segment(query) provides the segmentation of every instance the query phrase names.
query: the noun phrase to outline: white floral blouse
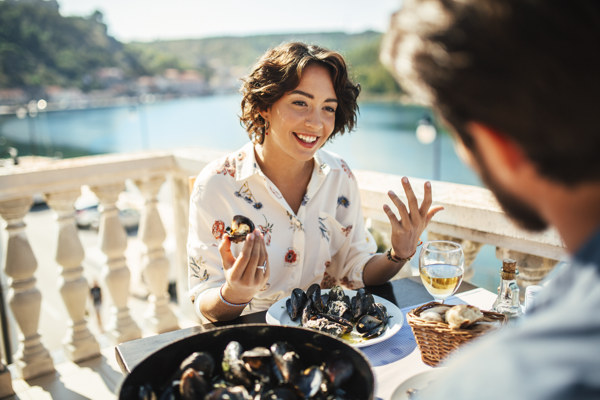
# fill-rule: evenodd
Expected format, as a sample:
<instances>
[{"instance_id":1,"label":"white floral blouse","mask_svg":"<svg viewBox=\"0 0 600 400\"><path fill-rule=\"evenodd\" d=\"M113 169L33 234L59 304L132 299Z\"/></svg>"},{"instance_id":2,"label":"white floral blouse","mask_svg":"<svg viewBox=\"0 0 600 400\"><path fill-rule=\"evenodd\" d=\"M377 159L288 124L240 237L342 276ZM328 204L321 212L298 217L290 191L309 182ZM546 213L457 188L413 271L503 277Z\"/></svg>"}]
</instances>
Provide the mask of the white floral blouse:
<instances>
[{"instance_id":1,"label":"white floral blouse","mask_svg":"<svg viewBox=\"0 0 600 400\"><path fill-rule=\"evenodd\" d=\"M305 290L314 282L326 289L338 283L352 290L364 286L362 278L363 268L376 250L376 243L365 228L357 182L347 164L335 154L321 149L315 155L315 166L305 195L297 214L293 212L277 188L262 172L255 159L253 143L248 143L238 151L210 163L200 173L196 179L190 201L190 221L187 247L188 255L189 292L198 316L202 318L199 307L203 294L210 290L218 290L225 281L218 245L226 228L230 225L233 216L239 214L250 218L264 235L270 266L270 279L264 290L259 292L245 309L244 313L266 310L274 302L289 295L294 288L299 287ZM232 244L232 253L237 257L243 244Z\"/></svg>"}]
</instances>

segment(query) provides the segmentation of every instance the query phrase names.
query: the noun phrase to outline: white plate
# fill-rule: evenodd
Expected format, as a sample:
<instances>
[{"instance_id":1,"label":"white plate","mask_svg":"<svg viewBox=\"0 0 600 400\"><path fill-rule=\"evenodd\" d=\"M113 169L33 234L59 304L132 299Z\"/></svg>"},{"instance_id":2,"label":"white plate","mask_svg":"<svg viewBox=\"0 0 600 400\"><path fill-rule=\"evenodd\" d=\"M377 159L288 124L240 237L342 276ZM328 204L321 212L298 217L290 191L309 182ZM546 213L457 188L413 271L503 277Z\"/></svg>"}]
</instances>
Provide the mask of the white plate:
<instances>
[{"instance_id":1,"label":"white plate","mask_svg":"<svg viewBox=\"0 0 600 400\"><path fill-rule=\"evenodd\" d=\"M435 379L437 374L441 372L445 367L438 367L427 370L417 374L409 378L399 385L395 390L390 400L410 400L407 390L412 389L420 390L426 387Z\"/></svg>"},{"instance_id":2,"label":"white plate","mask_svg":"<svg viewBox=\"0 0 600 400\"><path fill-rule=\"evenodd\" d=\"M402 326L404 319L402 311L394 304L389 301L378 296L373 295L375 302L381 303L385 306L390 317L387 328L382 335L371 339L364 339L353 329L350 340L343 339L348 343L356 347L363 347L372 345L386 340L393 336L399 331ZM292 326L301 326L300 320L296 321L292 321L289 316L286 309L286 303L288 296L278 301L271 306L266 313L266 322L270 324ZM352 298L357 294L355 290L344 289L345 294ZM328 294L329 289L322 289L322 295Z\"/></svg>"}]
</instances>

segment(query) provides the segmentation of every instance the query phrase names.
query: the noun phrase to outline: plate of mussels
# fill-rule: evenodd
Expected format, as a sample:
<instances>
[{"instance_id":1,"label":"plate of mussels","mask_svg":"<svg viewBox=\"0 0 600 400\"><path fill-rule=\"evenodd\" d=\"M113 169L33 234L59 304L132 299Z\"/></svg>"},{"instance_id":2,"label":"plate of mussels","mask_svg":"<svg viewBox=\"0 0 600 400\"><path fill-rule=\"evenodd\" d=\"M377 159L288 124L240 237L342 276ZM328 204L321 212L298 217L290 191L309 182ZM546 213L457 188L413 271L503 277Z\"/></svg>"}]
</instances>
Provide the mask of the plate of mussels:
<instances>
[{"instance_id":1,"label":"plate of mussels","mask_svg":"<svg viewBox=\"0 0 600 400\"><path fill-rule=\"evenodd\" d=\"M318 284L313 284L305 291L295 287L290 296L279 300L268 309L266 316L266 322L273 325L300 326L313 329L333 335L356 347L366 347L387 340L398 332L402 326L404 319L403 313L396 305L385 299L368 293L362 288L356 291L335 286L330 289L321 289Z\"/></svg>"}]
</instances>

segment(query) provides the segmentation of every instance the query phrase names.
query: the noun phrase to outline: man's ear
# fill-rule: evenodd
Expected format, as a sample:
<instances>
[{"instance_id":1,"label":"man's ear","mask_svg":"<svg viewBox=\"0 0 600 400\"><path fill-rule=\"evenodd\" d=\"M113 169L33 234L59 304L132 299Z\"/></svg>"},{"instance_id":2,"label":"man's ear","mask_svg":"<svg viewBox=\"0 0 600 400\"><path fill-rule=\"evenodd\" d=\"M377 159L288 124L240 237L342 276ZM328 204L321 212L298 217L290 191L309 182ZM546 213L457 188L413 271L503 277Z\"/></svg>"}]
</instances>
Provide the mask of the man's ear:
<instances>
[{"instance_id":1,"label":"man's ear","mask_svg":"<svg viewBox=\"0 0 600 400\"><path fill-rule=\"evenodd\" d=\"M470 122L467 127L471 134L478 152L486 161L487 165L491 168L498 167L502 169L507 169L513 172L517 172L527 160L522 148L515 142L502 133L487 126L476 122Z\"/></svg>"}]
</instances>

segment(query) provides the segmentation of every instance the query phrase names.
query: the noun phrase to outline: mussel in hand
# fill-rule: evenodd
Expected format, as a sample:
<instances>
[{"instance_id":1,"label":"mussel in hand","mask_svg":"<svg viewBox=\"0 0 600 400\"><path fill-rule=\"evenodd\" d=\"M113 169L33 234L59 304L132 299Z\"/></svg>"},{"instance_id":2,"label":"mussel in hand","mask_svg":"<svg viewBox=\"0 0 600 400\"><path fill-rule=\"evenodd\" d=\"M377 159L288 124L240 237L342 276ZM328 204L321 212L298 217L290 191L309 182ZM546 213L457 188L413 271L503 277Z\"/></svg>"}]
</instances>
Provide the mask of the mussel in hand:
<instances>
[{"instance_id":1,"label":"mussel in hand","mask_svg":"<svg viewBox=\"0 0 600 400\"><path fill-rule=\"evenodd\" d=\"M235 215L232 220L231 227L227 227L225 232L229 237L232 242L237 243L243 242L248 234L254 231L255 227L254 223L248 218L244 216L240 215Z\"/></svg>"}]
</instances>

